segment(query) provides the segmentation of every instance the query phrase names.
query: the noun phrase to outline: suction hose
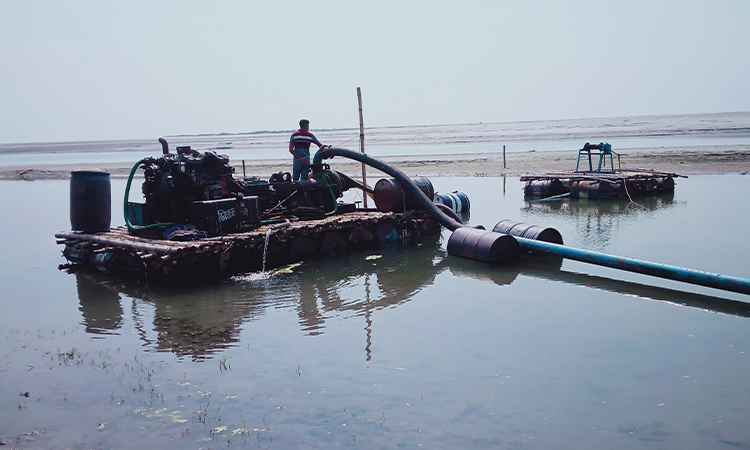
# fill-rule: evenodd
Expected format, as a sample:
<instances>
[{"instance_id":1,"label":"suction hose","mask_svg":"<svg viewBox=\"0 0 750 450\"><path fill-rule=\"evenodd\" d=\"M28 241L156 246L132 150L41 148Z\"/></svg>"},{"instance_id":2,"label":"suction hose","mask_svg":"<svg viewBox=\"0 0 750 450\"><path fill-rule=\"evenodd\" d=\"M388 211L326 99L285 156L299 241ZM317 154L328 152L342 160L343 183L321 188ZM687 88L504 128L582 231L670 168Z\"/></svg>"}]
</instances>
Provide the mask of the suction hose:
<instances>
[{"instance_id":1,"label":"suction hose","mask_svg":"<svg viewBox=\"0 0 750 450\"><path fill-rule=\"evenodd\" d=\"M131 224L130 219L130 210L128 202L130 189L135 172L145 160L143 159L134 164L130 172L127 182L125 190L123 206L124 219L129 231L137 231L150 229L158 227L168 227L174 225L173 223L159 223L141 226ZM165 140L162 144L163 145L167 144ZM159 139L161 143L163 138Z\"/></svg>"},{"instance_id":2,"label":"suction hose","mask_svg":"<svg viewBox=\"0 0 750 450\"><path fill-rule=\"evenodd\" d=\"M398 169L394 168L379 160L368 156L366 154L346 149L328 147L320 150L316 153L313 160L313 164L320 164L325 159L331 158L335 156L340 156L355 160L364 163L393 177L402 187L410 192L423 208L435 218L442 225L452 231L465 225L443 213L435 204L432 199L429 199L414 183L411 179Z\"/></svg>"},{"instance_id":3,"label":"suction hose","mask_svg":"<svg viewBox=\"0 0 750 450\"><path fill-rule=\"evenodd\" d=\"M318 218L324 218L333 215L337 214L338 210L338 204L337 199L331 187L330 182L327 175L322 173L317 177L315 179L325 185L333 201L334 209Z\"/></svg>"}]
</instances>

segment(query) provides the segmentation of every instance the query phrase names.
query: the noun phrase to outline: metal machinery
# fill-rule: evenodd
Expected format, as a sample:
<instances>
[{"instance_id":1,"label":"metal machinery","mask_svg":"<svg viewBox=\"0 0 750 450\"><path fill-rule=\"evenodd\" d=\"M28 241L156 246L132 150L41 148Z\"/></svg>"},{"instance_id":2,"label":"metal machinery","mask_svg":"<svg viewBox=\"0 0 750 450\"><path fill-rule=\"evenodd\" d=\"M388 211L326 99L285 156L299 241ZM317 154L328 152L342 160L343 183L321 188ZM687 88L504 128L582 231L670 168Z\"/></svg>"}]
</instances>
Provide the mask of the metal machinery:
<instances>
[{"instance_id":1,"label":"metal machinery","mask_svg":"<svg viewBox=\"0 0 750 450\"><path fill-rule=\"evenodd\" d=\"M607 143L591 144L587 142L579 152L575 173L615 173L616 171L613 160L613 155L617 155L618 159L618 167L619 169L620 158L619 154L613 151L611 145ZM580 168L582 156L588 159L588 170L582 169ZM594 170L592 159L597 156L599 157L597 169ZM607 157L609 157L609 169L606 169L607 161ZM593 154L592 151L598 151L598 154Z\"/></svg>"},{"instance_id":2,"label":"metal machinery","mask_svg":"<svg viewBox=\"0 0 750 450\"><path fill-rule=\"evenodd\" d=\"M294 216L300 218L317 218L354 209L354 204L344 204L337 201L345 191L353 187L362 187L360 183L340 172L333 170L326 164L319 164L313 167L314 179L293 182L289 173L280 172L265 180L256 177L236 178L227 157L211 151L199 152L187 147L177 147L176 153L170 153L167 142L161 138L163 155L145 158L136 163L131 171L126 190L124 211L127 225L132 234L148 230L190 226L212 235L223 234L255 228L264 223L270 223ZM133 176L138 168L143 168L145 177L142 189L146 204L128 202L128 196Z\"/></svg>"}]
</instances>

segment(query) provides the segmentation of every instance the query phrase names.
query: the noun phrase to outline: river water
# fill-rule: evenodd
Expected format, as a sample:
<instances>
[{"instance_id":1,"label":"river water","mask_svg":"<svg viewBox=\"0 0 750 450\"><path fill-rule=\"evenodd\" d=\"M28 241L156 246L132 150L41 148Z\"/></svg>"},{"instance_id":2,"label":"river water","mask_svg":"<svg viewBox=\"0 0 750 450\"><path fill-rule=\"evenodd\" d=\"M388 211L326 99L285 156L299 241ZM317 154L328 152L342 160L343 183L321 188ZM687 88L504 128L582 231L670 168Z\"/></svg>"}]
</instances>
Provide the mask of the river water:
<instances>
[{"instance_id":1,"label":"river water","mask_svg":"<svg viewBox=\"0 0 750 450\"><path fill-rule=\"evenodd\" d=\"M526 257L512 265L493 266L446 255L447 235L417 245L356 253L285 268L265 279L249 274L219 284L182 289L151 286L94 273L71 274L57 269L64 260L53 234L69 228L68 181L4 181L0 206L2 295L0 305L0 444L13 448L303 448L713 448L750 446L750 305L746 296L571 261ZM624 201L526 203L517 178L433 178L438 192L463 191L472 201L470 223L491 227L504 218L558 228L567 245L750 278L747 200L750 176L725 175L679 178L675 194ZM125 181L113 180L114 226L123 222L119 208Z\"/></svg>"}]
</instances>

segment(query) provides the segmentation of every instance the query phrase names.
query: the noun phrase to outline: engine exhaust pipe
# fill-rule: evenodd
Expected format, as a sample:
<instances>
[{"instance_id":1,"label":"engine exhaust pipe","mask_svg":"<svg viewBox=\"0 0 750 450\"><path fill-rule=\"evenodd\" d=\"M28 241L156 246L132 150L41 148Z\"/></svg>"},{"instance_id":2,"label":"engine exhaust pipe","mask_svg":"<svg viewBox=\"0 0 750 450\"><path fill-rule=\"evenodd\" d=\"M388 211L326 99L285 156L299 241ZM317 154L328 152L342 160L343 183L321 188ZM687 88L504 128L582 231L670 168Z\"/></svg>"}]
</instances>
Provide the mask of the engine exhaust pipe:
<instances>
[{"instance_id":1,"label":"engine exhaust pipe","mask_svg":"<svg viewBox=\"0 0 750 450\"><path fill-rule=\"evenodd\" d=\"M160 144L161 142L163 154L165 155L169 154L169 150L168 143L166 139L162 137L160 137L159 140Z\"/></svg>"}]
</instances>

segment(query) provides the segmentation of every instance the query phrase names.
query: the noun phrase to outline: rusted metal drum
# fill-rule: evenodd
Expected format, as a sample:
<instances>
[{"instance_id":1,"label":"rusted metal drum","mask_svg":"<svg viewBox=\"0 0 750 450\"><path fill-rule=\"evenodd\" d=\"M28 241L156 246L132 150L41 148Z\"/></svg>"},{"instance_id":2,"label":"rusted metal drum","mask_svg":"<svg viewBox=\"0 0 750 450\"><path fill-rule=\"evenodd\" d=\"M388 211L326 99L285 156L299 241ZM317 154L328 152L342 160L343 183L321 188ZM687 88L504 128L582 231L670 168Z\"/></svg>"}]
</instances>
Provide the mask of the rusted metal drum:
<instances>
[{"instance_id":1,"label":"rusted metal drum","mask_svg":"<svg viewBox=\"0 0 750 450\"><path fill-rule=\"evenodd\" d=\"M511 236L490 231L467 227L459 227L450 236L447 246L447 250L449 254L471 259L488 262L501 262L517 258L521 252L518 242Z\"/></svg>"},{"instance_id":2,"label":"rusted metal drum","mask_svg":"<svg viewBox=\"0 0 750 450\"><path fill-rule=\"evenodd\" d=\"M570 196L574 198L586 198L590 199L611 198L612 194L609 183L587 180L581 181L572 181L570 189Z\"/></svg>"},{"instance_id":3,"label":"rusted metal drum","mask_svg":"<svg viewBox=\"0 0 750 450\"><path fill-rule=\"evenodd\" d=\"M71 171L70 192L70 217L72 230L90 232L109 231L111 222L111 189L110 174L102 171L82 171Z\"/></svg>"},{"instance_id":4,"label":"rusted metal drum","mask_svg":"<svg viewBox=\"0 0 750 450\"><path fill-rule=\"evenodd\" d=\"M527 196L532 196L547 197L562 194L568 192L568 189L560 179L551 179L547 180L533 180L527 182L524 188L524 194Z\"/></svg>"},{"instance_id":5,"label":"rusted metal drum","mask_svg":"<svg viewBox=\"0 0 750 450\"><path fill-rule=\"evenodd\" d=\"M520 237L553 243L563 245L563 239L560 233L555 228L546 228L535 225L530 225L505 219L497 223L493 229L494 232Z\"/></svg>"},{"instance_id":6,"label":"rusted metal drum","mask_svg":"<svg viewBox=\"0 0 750 450\"><path fill-rule=\"evenodd\" d=\"M461 192L455 191L453 193L445 194L435 194L434 199L434 203L443 204L447 206L457 213L469 212L470 208L470 203L467 195Z\"/></svg>"},{"instance_id":7,"label":"rusted metal drum","mask_svg":"<svg viewBox=\"0 0 750 450\"><path fill-rule=\"evenodd\" d=\"M401 212L408 210L420 209L420 205L408 190L403 189L401 185L394 179L381 179L376 184L374 188L374 198L377 210L384 212ZM434 189L429 179L422 177L411 179L423 193L430 199L434 199Z\"/></svg>"},{"instance_id":8,"label":"rusted metal drum","mask_svg":"<svg viewBox=\"0 0 750 450\"><path fill-rule=\"evenodd\" d=\"M667 192L675 191L674 190L675 183L673 177L666 177L662 178L657 178L657 190Z\"/></svg>"},{"instance_id":9,"label":"rusted metal drum","mask_svg":"<svg viewBox=\"0 0 750 450\"><path fill-rule=\"evenodd\" d=\"M643 194L653 193L657 188L657 178L644 178L642 179L636 180L636 192Z\"/></svg>"},{"instance_id":10,"label":"rusted metal drum","mask_svg":"<svg viewBox=\"0 0 750 450\"><path fill-rule=\"evenodd\" d=\"M626 189L624 181L617 181L619 182L614 182L610 184L610 193L613 198L627 197Z\"/></svg>"}]
</instances>

